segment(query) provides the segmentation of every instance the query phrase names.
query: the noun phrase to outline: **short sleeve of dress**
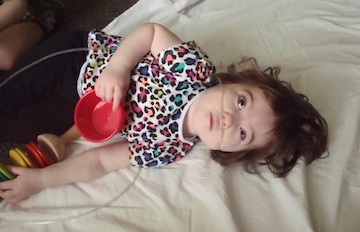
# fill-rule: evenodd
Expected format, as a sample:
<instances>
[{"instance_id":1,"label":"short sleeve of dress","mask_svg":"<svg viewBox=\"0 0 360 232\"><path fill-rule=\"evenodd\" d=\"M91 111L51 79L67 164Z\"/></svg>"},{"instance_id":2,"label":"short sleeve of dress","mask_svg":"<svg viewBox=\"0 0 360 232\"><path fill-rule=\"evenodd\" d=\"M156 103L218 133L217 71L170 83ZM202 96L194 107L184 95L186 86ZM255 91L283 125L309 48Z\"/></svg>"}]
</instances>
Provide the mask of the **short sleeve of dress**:
<instances>
[{"instance_id":1,"label":"short sleeve of dress","mask_svg":"<svg viewBox=\"0 0 360 232\"><path fill-rule=\"evenodd\" d=\"M163 166L179 160L185 156L186 152L190 150L191 146L190 144L184 143L179 141L175 141L170 143L172 144L166 143L159 143L151 145L145 142L137 143L135 142L129 143L130 161L131 165L135 166L139 166L147 168Z\"/></svg>"},{"instance_id":2,"label":"short sleeve of dress","mask_svg":"<svg viewBox=\"0 0 360 232\"><path fill-rule=\"evenodd\" d=\"M215 72L215 67L210 60L206 53L193 41L188 41L190 42L186 42L172 46L164 50L159 53L159 65L165 70L177 76L177 77L190 78L194 81L199 81L205 83L209 82L211 77Z\"/></svg>"},{"instance_id":3,"label":"short sleeve of dress","mask_svg":"<svg viewBox=\"0 0 360 232\"><path fill-rule=\"evenodd\" d=\"M123 40L123 38L119 36L109 35L101 31L94 30L89 32L88 37L88 47L89 51L87 56L86 61L81 68L79 75L77 86L77 90L80 97L81 96L88 91L94 88L97 79L108 64L112 56L120 45Z\"/></svg>"}]
</instances>

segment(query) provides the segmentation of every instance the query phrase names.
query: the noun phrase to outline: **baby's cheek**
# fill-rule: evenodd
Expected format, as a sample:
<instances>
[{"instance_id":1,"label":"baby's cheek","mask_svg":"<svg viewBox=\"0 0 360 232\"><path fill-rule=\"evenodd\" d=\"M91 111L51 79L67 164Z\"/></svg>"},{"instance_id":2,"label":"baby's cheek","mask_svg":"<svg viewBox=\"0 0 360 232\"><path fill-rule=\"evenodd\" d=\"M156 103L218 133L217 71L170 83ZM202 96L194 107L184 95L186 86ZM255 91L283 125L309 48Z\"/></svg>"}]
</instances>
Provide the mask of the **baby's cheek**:
<instances>
[{"instance_id":1,"label":"baby's cheek","mask_svg":"<svg viewBox=\"0 0 360 232\"><path fill-rule=\"evenodd\" d=\"M212 150L220 150L222 142L221 141L218 136L214 136L209 133L205 135L202 135L204 136L199 135L200 140L204 143L206 147Z\"/></svg>"}]
</instances>

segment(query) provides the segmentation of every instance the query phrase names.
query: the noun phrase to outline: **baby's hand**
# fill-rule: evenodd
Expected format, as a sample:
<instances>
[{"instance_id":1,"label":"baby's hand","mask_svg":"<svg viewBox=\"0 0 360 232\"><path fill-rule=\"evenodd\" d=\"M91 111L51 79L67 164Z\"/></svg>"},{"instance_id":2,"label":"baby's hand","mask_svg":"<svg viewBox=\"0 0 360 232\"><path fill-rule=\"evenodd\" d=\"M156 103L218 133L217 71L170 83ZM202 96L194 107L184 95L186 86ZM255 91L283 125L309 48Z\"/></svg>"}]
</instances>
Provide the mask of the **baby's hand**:
<instances>
[{"instance_id":1,"label":"baby's hand","mask_svg":"<svg viewBox=\"0 0 360 232\"><path fill-rule=\"evenodd\" d=\"M25 199L37 193L43 189L42 182L40 176L41 169L31 168L25 168L12 166L8 166L9 171L19 176L14 179L2 182L0 182L0 197L7 201L11 203L15 203Z\"/></svg>"},{"instance_id":2,"label":"baby's hand","mask_svg":"<svg viewBox=\"0 0 360 232\"><path fill-rule=\"evenodd\" d=\"M120 103L124 98L128 89L130 81L130 71L119 67L115 67L108 66L102 73L96 82L95 89L96 95L104 101L113 102L113 110L115 110L119 107Z\"/></svg>"}]
</instances>

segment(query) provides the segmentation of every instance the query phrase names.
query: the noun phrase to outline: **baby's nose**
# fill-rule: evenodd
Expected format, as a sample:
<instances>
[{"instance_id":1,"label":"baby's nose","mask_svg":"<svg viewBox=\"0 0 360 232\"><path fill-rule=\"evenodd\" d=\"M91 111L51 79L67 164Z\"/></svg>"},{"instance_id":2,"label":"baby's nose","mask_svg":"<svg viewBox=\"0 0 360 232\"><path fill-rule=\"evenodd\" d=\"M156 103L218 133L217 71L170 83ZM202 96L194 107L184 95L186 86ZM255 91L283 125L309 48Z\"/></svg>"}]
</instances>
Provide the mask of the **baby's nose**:
<instances>
[{"instance_id":1,"label":"baby's nose","mask_svg":"<svg viewBox=\"0 0 360 232\"><path fill-rule=\"evenodd\" d=\"M227 112L223 112L221 116L221 119L220 124L221 128L227 129L227 128L231 127L234 123L236 119L236 117L232 114Z\"/></svg>"}]
</instances>

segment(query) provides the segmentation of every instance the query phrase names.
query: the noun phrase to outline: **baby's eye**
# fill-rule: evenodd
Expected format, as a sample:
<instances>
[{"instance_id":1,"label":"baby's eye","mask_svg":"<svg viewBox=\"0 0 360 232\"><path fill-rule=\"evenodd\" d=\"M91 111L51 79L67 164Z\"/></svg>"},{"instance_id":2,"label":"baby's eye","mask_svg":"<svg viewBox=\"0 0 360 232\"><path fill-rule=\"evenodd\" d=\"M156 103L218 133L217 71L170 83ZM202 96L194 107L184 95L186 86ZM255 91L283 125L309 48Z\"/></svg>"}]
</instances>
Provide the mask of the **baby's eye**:
<instances>
[{"instance_id":1,"label":"baby's eye","mask_svg":"<svg viewBox=\"0 0 360 232\"><path fill-rule=\"evenodd\" d=\"M240 128L240 134L241 140L244 140L246 137L246 131L242 128Z\"/></svg>"},{"instance_id":2,"label":"baby's eye","mask_svg":"<svg viewBox=\"0 0 360 232\"><path fill-rule=\"evenodd\" d=\"M246 98L243 96L239 96L238 101L238 106L239 110L243 110L245 108L246 104Z\"/></svg>"}]
</instances>

